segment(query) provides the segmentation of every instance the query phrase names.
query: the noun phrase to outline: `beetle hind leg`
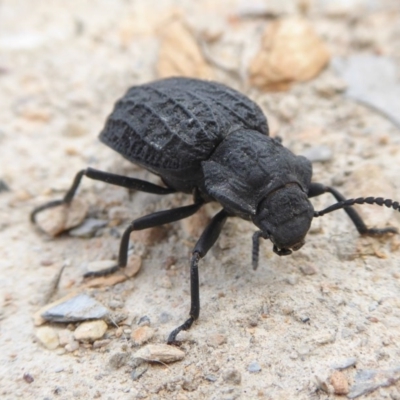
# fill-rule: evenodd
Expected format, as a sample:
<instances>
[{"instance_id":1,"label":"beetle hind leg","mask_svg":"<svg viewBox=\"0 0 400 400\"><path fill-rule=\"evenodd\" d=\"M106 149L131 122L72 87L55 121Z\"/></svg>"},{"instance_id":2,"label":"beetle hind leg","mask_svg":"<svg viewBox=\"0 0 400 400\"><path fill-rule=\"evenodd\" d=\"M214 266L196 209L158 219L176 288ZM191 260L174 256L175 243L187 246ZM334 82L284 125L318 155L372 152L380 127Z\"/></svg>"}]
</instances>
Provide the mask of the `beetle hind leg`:
<instances>
[{"instance_id":1,"label":"beetle hind leg","mask_svg":"<svg viewBox=\"0 0 400 400\"><path fill-rule=\"evenodd\" d=\"M128 177L98 170L91 168L86 168L86 169L79 171L76 175L70 188L65 195L63 199L59 200L51 201L35 208L30 215L31 222L35 223L37 214L42 211L51 208L64 204L69 205L74 197L84 175L89 178L118 186L154 194L164 195L176 192L175 189L159 186L143 180Z\"/></svg>"}]
</instances>

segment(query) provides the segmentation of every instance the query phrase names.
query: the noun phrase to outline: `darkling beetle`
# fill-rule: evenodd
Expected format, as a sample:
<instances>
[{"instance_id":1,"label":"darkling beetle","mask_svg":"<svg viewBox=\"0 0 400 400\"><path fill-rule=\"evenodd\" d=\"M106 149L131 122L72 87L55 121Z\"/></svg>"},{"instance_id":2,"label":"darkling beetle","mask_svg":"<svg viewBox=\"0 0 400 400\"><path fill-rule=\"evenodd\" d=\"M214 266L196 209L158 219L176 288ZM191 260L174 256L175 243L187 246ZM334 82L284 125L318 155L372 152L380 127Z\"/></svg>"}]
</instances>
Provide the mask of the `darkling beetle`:
<instances>
[{"instance_id":1,"label":"darkling beetle","mask_svg":"<svg viewBox=\"0 0 400 400\"><path fill-rule=\"evenodd\" d=\"M134 220L124 232L120 245L118 265L99 273L89 273L85 276L104 275L126 266L130 232L173 222L194 215L206 202L217 201L223 208L212 219L193 249L190 266L191 307L190 316L185 322L170 333L167 343L175 343L178 332L189 329L199 316L200 306L198 267L199 260L206 255L219 236L227 217L239 217L253 222L259 229L253 236L252 265L256 270L258 262L260 238L272 240L274 252L280 256L288 255L302 247L313 218L343 208L351 219L359 233L363 235L383 235L387 233L398 233L396 228L369 229L355 210L351 206L355 204L379 204L399 210L399 202L387 199L371 197L346 200L336 189L312 181L312 163L303 156L296 156L281 144L280 140L269 137L267 121L261 109L251 100L237 91L216 82L175 77L133 87L117 102L100 135L100 140L130 161L143 167L161 178L166 187L160 186L141 180L88 168L78 172L71 187L62 200L52 201L34 209L31 214L31 220L35 222L36 213L46 209L71 202L83 176L130 189L162 195L178 192L193 193L193 204L169 210L160 211ZM330 192L338 202L321 211L315 211L308 198Z\"/></svg>"}]
</instances>

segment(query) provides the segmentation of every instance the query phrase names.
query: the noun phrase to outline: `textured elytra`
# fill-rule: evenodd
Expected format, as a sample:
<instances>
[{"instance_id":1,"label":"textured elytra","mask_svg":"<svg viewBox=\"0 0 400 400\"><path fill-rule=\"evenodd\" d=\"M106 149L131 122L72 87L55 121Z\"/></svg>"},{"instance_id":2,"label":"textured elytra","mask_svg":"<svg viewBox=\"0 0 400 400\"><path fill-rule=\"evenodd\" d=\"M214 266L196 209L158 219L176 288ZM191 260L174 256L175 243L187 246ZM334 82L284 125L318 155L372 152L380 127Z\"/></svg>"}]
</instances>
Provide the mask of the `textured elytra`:
<instances>
[{"instance_id":1,"label":"textured elytra","mask_svg":"<svg viewBox=\"0 0 400 400\"><path fill-rule=\"evenodd\" d=\"M133 87L116 104L100 136L100 140L129 160L142 166L159 175L165 175L165 171L174 171L177 178L187 175L188 171L195 174L199 170L201 161L208 159L220 142L232 131L241 128L254 130L263 135L268 135L267 121L259 107L244 95L224 85L214 82L185 78L171 78Z\"/></svg>"}]
</instances>

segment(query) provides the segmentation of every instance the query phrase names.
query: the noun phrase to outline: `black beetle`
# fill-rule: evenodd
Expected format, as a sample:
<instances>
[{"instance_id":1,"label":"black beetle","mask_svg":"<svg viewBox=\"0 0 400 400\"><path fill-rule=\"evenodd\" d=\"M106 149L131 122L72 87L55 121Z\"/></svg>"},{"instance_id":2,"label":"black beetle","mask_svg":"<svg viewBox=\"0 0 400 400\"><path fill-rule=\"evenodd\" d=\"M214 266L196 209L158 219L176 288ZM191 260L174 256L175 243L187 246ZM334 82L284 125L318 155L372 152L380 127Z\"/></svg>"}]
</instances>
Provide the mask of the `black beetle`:
<instances>
[{"instance_id":1,"label":"black beetle","mask_svg":"<svg viewBox=\"0 0 400 400\"><path fill-rule=\"evenodd\" d=\"M371 197L346 200L335 188L312 182L312 163L304 157L295 155L281 144L280 140L269 137L267 120L258 106L244 95L222 84L194 79L175 77L133 87L117 102L100 135L100 140L132 162L141 166L162 178L165 188L145 181L88 168L79 172L64 199L47 203L33 210L30 218L34 222L37 213L48 208L71 202L83 176L131 189L162 195L178 192L193 193L193 205L157 212L134 220L124 232L121 241L117 266L101 273L106 274L126 266L129 240L132 231L144 229L183 219L195 213L206 202L217 201L223 209L215 215L195 245L190 263L191 297L190 318L169 334L168 343L173 343L180 331L189 329L194 321L199 317L200 308L198 266L199 259L205 256L217 239L227 218L233 216L251 221L260 229L253 235L252 268L257 269L260 238L272 240L274 253L283 256L301 248L313 218L343 208L353 222L359 233L365 235L380 235L397 232L396 228L368 229L359 215L351 206L355 204L379 204L399 210L399 202ZM308 198L330 192L338 202L322 211L315 211ZM99 275L91 272L85 276Z\"/></svg>"}]
</instances>

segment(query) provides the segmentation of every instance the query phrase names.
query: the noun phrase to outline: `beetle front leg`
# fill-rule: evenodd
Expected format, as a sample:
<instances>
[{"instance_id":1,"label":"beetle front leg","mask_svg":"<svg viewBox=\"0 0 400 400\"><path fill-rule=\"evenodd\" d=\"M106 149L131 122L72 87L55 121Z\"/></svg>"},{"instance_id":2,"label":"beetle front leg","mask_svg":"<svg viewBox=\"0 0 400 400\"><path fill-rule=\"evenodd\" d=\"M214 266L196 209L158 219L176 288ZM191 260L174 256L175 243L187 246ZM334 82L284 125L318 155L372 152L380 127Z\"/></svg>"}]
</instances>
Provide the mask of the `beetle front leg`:
<instances>
[{"instance_id":1,"label":"beetle front leg","mask_svg":"<svg viewBox=\"0 0 400 400\"><path fill-rule=\"evenodd\" d=\"M192 325L195 320L199 318L200 308L199 281L198 266L199 258L203 258L214 244L219 236L229 214L224 210L222 210L214 216L210 223L203 232L200 238L197 242L193 251L190 266L190 277L191 299L190 317L181 325L171 332L166 343L171 344L176 343L176 336L183 330L188 330Z\"/></svg>"},{"instance_id":2,"label":"beetle front leg","mask_svg":"<svg viewBox=\"0 0 400 400\"><path fill-rule=\"evenodd\" d=\"M361 235L376 236L380 236L384 235L388 233L398 233L397 229L393 227L381 228L368 228L365 223L361 217L353 207L345 207L344 210L350 218L358 231ZM343 195L334 188L317 183L311 183L308 194L309 198L318 196L325 193L331 193L335 198L339 202L347 200Z\"/></svg>"}]
</instances>

